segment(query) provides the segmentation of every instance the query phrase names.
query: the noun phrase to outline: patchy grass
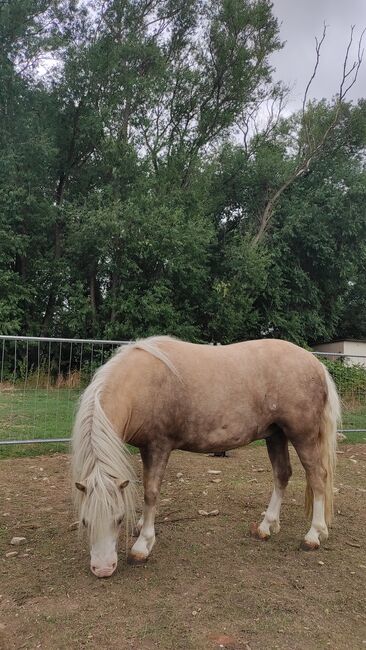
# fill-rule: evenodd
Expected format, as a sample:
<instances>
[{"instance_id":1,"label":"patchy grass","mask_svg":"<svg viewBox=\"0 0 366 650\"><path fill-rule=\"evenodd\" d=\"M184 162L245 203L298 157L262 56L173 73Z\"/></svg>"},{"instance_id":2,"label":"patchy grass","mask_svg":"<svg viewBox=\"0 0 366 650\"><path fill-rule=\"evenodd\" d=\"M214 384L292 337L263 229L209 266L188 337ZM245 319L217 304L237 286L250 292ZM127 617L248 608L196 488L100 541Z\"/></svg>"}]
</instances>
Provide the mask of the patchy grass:
<instances>
[{"instance_id":1,"label":"patchy grass","mask_svg":"<svg viewBox=\"0 0 366 650\"><path fill-rule=\"evenodd\" d=\"M277 650L362 649L366 640L365 562L366 488L366 445L351 446L343 445L338 457L335 503L336 516L328 540L318 552L304 553L299 550L299 543L308 528L303 509L304 473L295 454L291 451L294 473L286 492L282 512L280 533L266 542L257 542L248 535L249 522L258 520L269 499L273 485L271 467L264 447L253 447L233 452L227 459L180 452L172 454L163 484L157 523L157 542L148 563L141 567L128 567L122 540L117 573L109 580L98 580L90 573L88 545L70 526L74 518L70 498L69 459L66 455L2 461L1 466L0 489L3 499L3 529L0 539L1 624L0 629L0 647L9 650L34 650L38 648L68 650L107 648L111 650ZM25 536L27 540L15 558L5 558L13 535ZM198 514L198 509L219 510L218 516L208 518ZM208 469L220 470L221 483L212 483ZM137 471L141 474L141 464L134 458ZM183 481L178 480L177 472L183 473Z\"/></svg>"}]
</instances>

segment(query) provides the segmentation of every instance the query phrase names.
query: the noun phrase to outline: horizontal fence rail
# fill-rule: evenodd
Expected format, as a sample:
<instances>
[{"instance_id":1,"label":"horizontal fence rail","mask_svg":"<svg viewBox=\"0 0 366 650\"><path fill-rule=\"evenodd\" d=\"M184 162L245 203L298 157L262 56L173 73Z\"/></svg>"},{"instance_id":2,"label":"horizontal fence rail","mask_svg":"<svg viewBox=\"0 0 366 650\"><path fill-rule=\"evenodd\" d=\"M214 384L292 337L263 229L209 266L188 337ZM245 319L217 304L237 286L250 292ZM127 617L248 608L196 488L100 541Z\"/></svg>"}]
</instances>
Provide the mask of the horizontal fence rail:
<instances>
[{"instance_id":1,"label":"horizontal fence rail","mask_svg":"<svg viewBox=\"0 0 366 650\"><path fill-rule=\"evenodd\" d=\"M23 445L46 443L57 445L69 443L77 401L83 389L87 386L96 370L122 345L127 345L129 341L33 337L0 335L0 446ZM343 406L343 428L339 430L348 437L357 434L365 433L366 442L366 356L324 352L316 352L317 357L321 358L329 367L336 382Z\"/></svg>"}]
</instances>

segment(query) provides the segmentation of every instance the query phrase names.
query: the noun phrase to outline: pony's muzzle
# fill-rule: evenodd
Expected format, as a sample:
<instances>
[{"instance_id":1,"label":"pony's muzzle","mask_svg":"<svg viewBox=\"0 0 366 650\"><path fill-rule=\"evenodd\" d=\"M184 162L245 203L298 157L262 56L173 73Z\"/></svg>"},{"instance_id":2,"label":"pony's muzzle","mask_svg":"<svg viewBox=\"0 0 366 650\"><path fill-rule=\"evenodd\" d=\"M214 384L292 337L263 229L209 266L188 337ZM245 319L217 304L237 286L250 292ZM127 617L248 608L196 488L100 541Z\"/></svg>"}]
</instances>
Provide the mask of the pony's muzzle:
<instances>
[{"instance_id":1,"label":"pony's muzzle","mask_svg":"<svg viewBox=\"0 0 366 650\"><path fill-rule=\"evenodd\" d=\"M117 565L117 561L116 561L111 564L103 566L99 566L95 564L91 563L90 567L93 574L99 578L104 578L109 577L115 572Z\"/></svg>"}]
</instances>

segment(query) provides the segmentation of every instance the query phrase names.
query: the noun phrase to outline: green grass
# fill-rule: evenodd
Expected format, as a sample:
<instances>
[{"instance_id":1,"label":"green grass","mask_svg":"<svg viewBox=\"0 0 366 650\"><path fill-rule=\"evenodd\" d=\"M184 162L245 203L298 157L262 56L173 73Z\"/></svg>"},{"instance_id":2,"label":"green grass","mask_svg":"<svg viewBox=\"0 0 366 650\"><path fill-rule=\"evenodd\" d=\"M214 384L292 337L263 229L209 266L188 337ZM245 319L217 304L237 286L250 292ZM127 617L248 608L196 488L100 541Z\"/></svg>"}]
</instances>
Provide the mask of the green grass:
<instances>
[{"instance_id":1,"label":"green grass","mask_svg":"<svg viewBox=\"0 0 366 650\"><path fill-rule=\"evenodd\" d=\"M342 419L343 421L342 428L347 429L352 429L350 428L359 429L366 429L366 406L361 406L353 410L344 410Z\"/></svg>"},{"instance_id":2,"label":"green grass","mask_svg":"<svg viewBox=\"0 0 366 650\"><path fill-rule=\"evenodd\" d=\"M15 439L20 440L40 438L70 438L76 405L80 390L74 389L62 388L58 389L29 389L25 391L19 389L0 392L0 439L6 440ZM0 445L0 457L21 456L27 456L58 451L64 451L68 450L68 444L54 443L32 445Z\"/></svg>"},{"instance_id":3,"label":"green grass","mask_svg":"<svg viewBox=\"0 0 366 650\"><path fill-rule=\"evenodd\" d=\"M15 439L19 440L41 438L70 438L77 400L80 393L79 389L70 388L30 389L25 390L9 388L0 392L0 439L6 440ZM58 443L13 445L0 445L0 458L20 456L29 456L47 453L62 452L68 451L70 445ZM343 429L366 429L366 406L360 405L344 411L343 418ZM347 434L346 443L366 442L366 432L353 432Z\"/></svg>"}]
</instances>

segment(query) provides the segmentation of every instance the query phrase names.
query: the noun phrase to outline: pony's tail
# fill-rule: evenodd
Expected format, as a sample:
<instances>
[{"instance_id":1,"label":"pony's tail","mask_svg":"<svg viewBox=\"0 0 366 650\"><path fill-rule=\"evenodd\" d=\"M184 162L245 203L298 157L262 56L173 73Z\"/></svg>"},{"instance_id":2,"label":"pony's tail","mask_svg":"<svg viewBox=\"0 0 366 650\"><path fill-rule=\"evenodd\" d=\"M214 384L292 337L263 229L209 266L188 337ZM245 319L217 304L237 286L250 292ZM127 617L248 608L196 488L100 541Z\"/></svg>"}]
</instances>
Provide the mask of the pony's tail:
<instances>
[{"instance_id":1,"label":"pony's tail","mask_svg":"<svg viewBox=\"0 0 366 650\"><path fill-rule=\"evenodd\" d=\"M333 516L333 496L334 492L333 485L337 458L336 454L337 446L337 428L341 420L341 406L340 401L335 384L327 369L323 365L327 391L327 397L321 419L319 435L320 455L322 465L326 473L325 502L324 506L326 523L330 526ZM313 491L307 481L305 496L305 511L307 516L311 518L313 513Z\"/></svg>"}]
</instances>

